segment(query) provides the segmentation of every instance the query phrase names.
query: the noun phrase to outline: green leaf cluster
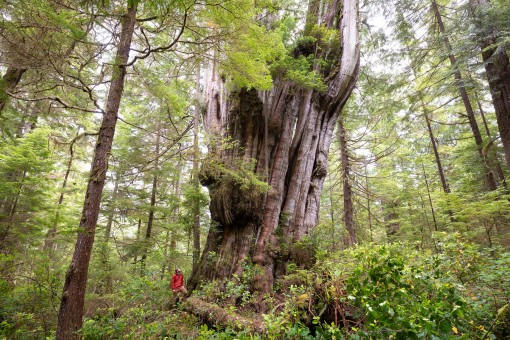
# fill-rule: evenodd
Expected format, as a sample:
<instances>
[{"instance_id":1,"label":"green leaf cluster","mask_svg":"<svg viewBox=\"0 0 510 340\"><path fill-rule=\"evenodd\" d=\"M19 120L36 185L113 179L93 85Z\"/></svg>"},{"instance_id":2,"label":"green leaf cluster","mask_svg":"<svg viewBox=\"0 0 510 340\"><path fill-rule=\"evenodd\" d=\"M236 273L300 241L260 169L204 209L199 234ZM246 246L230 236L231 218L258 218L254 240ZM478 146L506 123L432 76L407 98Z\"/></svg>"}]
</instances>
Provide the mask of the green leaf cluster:
<instances>
[{"instance_id":1,"label":"green leaf cluster","mask_svg":"<svg viewBox=\"0 0 510 340\"><path fill-rule=\"evenodd\" d=\"M321 75L311 69L314 62L314 59L312 55L306 57L302 55L296 58L288 55L270 65L272 73L275 78L280 77L291 82L295 86L299 88L312 89L322 92L326 90L326 86Z\"/></svg>"},{"instance_id":2,"label":"green leaf cluster","mask_svg":"<svg viewBox=\"0 0 510 340\"><path fill-rule=\"evenodd\" d=\"M238 88L245 87L249 89L254 88L260 90L266 90L271 88L272 84L272 79L270 69L268 65L282 57L285 51L280 36L276 33L266 30L264 27L253 25L247 29L239 32L238 39L231 41L226 48L226 58L222 63L222 70L226 73L230 75L234 87Z\"/></svg>"}]
</instances>

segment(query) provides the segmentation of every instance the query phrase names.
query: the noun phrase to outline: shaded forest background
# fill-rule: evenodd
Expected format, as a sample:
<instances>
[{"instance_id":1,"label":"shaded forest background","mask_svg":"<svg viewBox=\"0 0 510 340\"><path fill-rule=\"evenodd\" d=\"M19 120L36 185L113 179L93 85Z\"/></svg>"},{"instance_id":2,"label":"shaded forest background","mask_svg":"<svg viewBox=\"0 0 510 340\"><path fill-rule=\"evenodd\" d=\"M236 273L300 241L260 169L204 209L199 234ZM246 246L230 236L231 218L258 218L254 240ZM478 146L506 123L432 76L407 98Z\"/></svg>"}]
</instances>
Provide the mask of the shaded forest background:
<instances>
[{"instance_id":1,"label":"shaded forest background","mask_svg":"<svg viewBox=\"0 0 510 340\"><path fill-rule=\"evenodd\" d=\"M357 83L338 117L329 153L329 164L321 194L319 222L297 242L289 242L297 255L275 279L270 293L262 291L253 283L261 269L251 261L241 262L242 272L200 281L196 273L199 263L219 261L215 251L200 259L209 232L219 226L210 213L210 179L217 176L232 182L242 195L265 195L272 190L251 159L224 161L215 151L238 150L239 140L217 137L207 125L209 80L213 68L229 92L268 91L282 78L296 91L325 91L326 81L318 75L317 67L328 68L329 56L342 50L335 41L338 30L319 25L307 26L315 1L308 6L294 1L94 1L0 1L0 209L0 336L11 339L57 337L57 325L77 236L96 233L83 288L85 304L78 318L84 322L78 334L86 339L132 338L353 338L502 338L510 336L510 210L508 184L510 165L510 5L507 0L477 1L365 1L359 4L360 65ZM195 277L193 296L185 303L175 304L168 283L175 267L182 268L186 278ZM97 223L91 230L85 208L93 195L90 183L103 183ZM121 59L122 41L132 12L132 39ZM106 143L95 141L110 130L111 151L97 152ZM120 85L117 112L109 105L115 83ZM220 308L211 320L200 311L201 304ZM312 261L300 262L298 249L313 250ZM115 137L103 118L113 113Z\"/></svg>"}]
</instances>

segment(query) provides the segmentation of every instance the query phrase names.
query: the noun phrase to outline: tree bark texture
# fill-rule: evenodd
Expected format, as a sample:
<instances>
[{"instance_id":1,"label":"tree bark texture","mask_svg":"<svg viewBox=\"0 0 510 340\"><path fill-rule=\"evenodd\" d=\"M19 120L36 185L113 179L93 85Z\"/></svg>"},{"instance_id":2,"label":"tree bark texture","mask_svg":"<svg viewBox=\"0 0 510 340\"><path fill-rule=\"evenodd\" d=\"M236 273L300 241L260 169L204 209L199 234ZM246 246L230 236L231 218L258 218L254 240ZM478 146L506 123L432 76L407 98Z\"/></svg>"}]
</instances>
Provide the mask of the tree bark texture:
<instances>
[{"instance_id":1,"label":"tree bark texture","mask_svg":"<svg viewBox=\"0 0 510 340\"><path fill-rule=\"evenodd\" d=\"M264 334L266 330L262 321L263 320L251 319L246 318L235 313L229 312L217 305L206 302L194 297L190 297L183 302L183 308L193 314L198 316L211 326L233 329L237 331L249 331L258 334Z\"/></svg>"},{"instance_id":2,"label":"tree bark texture","mask_svg":"<svg viewBox=\"0 0 510 340\"><path fill-rule=\"evenodd\" d=\"M344 223L348 234L345 240L346 246L353 246L356 242L356 237L354 219L354 208L352 198L352 190L349 176L350 170L350 165L347 147L347 141L345 128L343 122L343 117L341 114L338 121L338 138L340 143L341 155L342 178L343 188L344 212Z\"/></svg>"},{"instance_id":3,"label":"tree bark texture","mask_svg":"<svg viewBox=\"0 0 510 340\"><path fill-rule=\"evenodd\" d=\"M497 188L494 174L492 173L487 164L483 152L483 141L469 96L467 92L465 84L458 66L457 60L453 52L452 46L446 34L446 31L439 8L435 0L431 2L433 12L438 24L439 30L441 34L448 53L449 60L453 69L454 75L460 96L464 105L470 126L477 146L477 150L480 156L485 169L485 179L487 190L494 190Z\"/></svg>"},{"instance_id":4,"label":"tree bark texture","mask_svg":"<svg viewBox=\"0 0 510 340\"><path fill-rule=\"evenodd\" d=\"M130 46L136 21L136 1L130 1L125 15L122 20L122 28L117 51L112 81L110 87L106 104L106 109L104 113L96 145L89 178L75 249L71 263L66 273L58 318L56 338L64 340L80 338L78 332L82 325L83 310L89 264L100 207L101 196L105 182L109 156L112 146L118 111L123 91Z\"/></svg>"},{"instance_id":5,"label":"tree bark texture","mask_svg":"<svg viewBox=\"0 0 510 340\"><path fill-rule=\"evenodd\" d=\"M7 69L1 80L0 85L0 116L6 105L9 97L8 93L14 90L21 80L22 75L26 72L26 69L22 69L11 66L7 68Z\"/></svg>"},{"instance_id":6,"label":"tree bark texture","mask_svg":"<svg viewBox=\"0 0 510 340\"><path fill-rule=\"evenodd\" d=\"M481 18L479 15L482 9L490 3L486 0L471 0L470 3L474 13L475 23L478 27L482 36L479 39L479 43L482 53L482 57L487 76L492 99L496 114L499 131L505 154L507 166L510 170L510 64L505 45L497 45L499 34L497 27L484 27Z\"/></svg>"},{"instance_id":7,"label":"tree bark texture","mask_svg":"<svg viewBox=\"0 0 510 340\"><path fill-rule=\"evenodd\" d=\"M263 292L271 291L275 276L286 271L286 264L290 261L303 265L310 262L313 252L310 246L299 247L298 243L315 227L318 219L320 194L327 171L328 153L336 121L356 82L359 68L358 19L358 0L345 0L321 3L317 1L313 2L314 13L309 13L308 19L317 18L315 23L330 28L338 29L338 42L341 50L331 54L328 46L319 50L316 45L307 50L317 58L323 58L331 67L323 68L315 65L313 69L325 79L326 90L322 92L297 86L286 79L275 79L273 89L263 92L243 89L227 94L222 80L216 69L212 67L207 76L206 97L207 101L204 125L207 132L222 138L228 137L236 142L235 147L224 150L210 146L211 158L218 159L228 169L255 160L254 172L271 186L267 193L258 191L255 187L245 188L223 172L214 171L203 167L201 175L203 184L208 185L211 198L210 209L215 226L210 229L199 266L192 274L189 284L193 288L200 280L241 274L245 262L255 264L259 270L253 282L254 289Z\"/></svg>"}]
</instances>

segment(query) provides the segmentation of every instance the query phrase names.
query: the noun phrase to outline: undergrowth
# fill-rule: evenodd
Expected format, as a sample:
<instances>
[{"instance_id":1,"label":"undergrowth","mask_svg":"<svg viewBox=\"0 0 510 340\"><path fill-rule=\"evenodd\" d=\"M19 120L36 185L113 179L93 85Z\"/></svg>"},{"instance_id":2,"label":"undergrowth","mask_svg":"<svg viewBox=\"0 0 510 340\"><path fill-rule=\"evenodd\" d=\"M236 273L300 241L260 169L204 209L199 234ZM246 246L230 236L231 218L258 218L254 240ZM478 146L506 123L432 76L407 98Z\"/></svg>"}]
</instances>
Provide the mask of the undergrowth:
<instances>
[{"instance_id":1,"label":"undergrowth","mask_svg":"<svg viewBox=\"0 0 510 340\"><path fill-rule=\"evenodd\" d=\"M447 339L499 339L509 335L510 316L508 302L510 298L510 254L500 249L486 249L456 241L440 243L441 251L435 252L418 249L405 244L377 245L371 244L332 254L321 254L314 270L303 270L292 266L286 276L278 279L276 295L262 299L269 308L263 316L266 327L264 335L236 333L231 330L216 331L206 327L201 329L200 338L233 339ZM240 297L240 292L227 287L226 291ZM241 285L238 289L243 290L246 286Z\"/></svg>"},{"instance_id":2,"label":"undergrowth","mask_svg":"<svg viewBox=\"0 0 510 340\"><path fill-rule=\"evenodd\" d=\"M438 250L424 250L405 244L377 245L369 244L336 253L318 253L316 266L311 270L304 270L292 265L288 267L288 274L277 279L274 294L256 295L251 286L252 277L257 274L257 267L245 264L243 277L209 282L193 294L202 300L219 305L229 312L253 319L258 318L265 326L264 334L252 334L247 330L241 332L203 324L202 320L186 312L180 304L173 303L167 280L154 280L148 277L131 277L116 287L114 294L87 294L86 315L81 333L83 339L320 339L503 339L509 336L510 314L510 253L500 248L484 249L474 245L454 240L438 244ZM17 339L42 338L41 322L35 314L30 314L29 295L3 295L0 305L0 338Z\"/></svg>"}]
</instances>

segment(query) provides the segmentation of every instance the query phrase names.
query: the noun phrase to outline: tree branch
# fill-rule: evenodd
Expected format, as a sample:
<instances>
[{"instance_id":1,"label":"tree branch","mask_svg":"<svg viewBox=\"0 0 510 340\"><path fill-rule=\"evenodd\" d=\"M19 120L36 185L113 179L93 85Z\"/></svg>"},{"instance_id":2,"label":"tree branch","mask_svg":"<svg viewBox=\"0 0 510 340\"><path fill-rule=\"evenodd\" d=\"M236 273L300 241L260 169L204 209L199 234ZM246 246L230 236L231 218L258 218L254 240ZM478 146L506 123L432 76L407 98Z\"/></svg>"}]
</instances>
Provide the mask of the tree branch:
<instances>
[{"instance_id":1,"label":"tree branch","mask_svg":"<svg viewBox=\"0 0 510 340\"><path fill-rule=\"evenodd\" d=\"M135 56L133 60L125 65L126 67L131 66L139 59L144 59L148 57L153 53L166 51L172 48L179 40L183 33L186 26L187 19L188 15L188 11L191 7L186 7L184 13L183 23L177 36L169 45L160 47L153 49L151 49L149 43L142 29L142 34L143 34L149 47L148 48L147 52L144 54L139 56Z\"/></svg>"}]
</instances>

